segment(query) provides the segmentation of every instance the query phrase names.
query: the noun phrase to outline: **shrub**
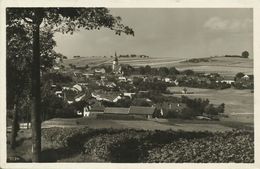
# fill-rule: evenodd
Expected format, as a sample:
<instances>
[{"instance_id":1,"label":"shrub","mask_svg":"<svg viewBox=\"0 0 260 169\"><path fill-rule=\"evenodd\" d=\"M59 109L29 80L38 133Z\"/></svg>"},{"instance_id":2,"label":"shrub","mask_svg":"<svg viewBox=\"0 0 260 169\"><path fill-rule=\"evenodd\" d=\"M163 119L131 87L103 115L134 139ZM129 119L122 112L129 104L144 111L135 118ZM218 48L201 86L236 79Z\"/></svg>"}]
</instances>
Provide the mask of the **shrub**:
<instances>
[{"instance_id":1,"label":"shrub","mask_svg":"<svg viewBox=\"0 0 260 169\"><path fill-rule=\"evenodd\" d=\"M71 150L79 150L85 155L92 158L92 161L123 162L172 162L181 163L185 162L206 163L225 163L229 162L244 163L250 163L254 162L254 132L242 130L237 130L225 132L197 132L175 131L171 130L163 131L158 130L152 131L129 129L100 129L78 128L49 128L47 129L43 129L42 136L44 138L48 141L60 147L68 147L68 153L71 153Z\"/></svg>"},{"instance_id":2,"label":"shrub","mask_svg":"<svg viewBox=\"0 0 260 169\"><path fill-rule=\"evenodd\" d=\"M215 134L215 136L211 137L187 140L188 139L181 139L173 143L167 144L162 147L158 147L153 149L149 151L149 155L146 162L179 162L184 163L182 162L207 163L224 163L231 162L242 163L240 162L246 163L250 163L254 162L254 148L253 133L247 132L235 131L231 131L233 132L219 133Z\"/></svg>"}]
</instances>

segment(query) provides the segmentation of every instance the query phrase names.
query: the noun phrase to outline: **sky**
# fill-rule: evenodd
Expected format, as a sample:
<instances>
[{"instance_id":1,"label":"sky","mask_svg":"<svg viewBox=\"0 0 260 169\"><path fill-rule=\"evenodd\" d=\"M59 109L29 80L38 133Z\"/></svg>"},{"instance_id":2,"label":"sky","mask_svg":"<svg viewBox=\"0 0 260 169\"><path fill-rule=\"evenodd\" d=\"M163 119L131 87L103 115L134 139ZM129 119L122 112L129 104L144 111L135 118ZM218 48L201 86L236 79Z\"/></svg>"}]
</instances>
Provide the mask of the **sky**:
<instances>
[{"instance_id":1,"label":"sky","mask_svg":"<svg viewBox=\"0 0 260 169\"><path fill-rule=\"evenodd\" d=\"M124 35L119 36L109 29L105 28L98 30L89 31L85 30L81 30L76 32L72 35L67 34L55 33L55 39L57 43L55 50L70 58L76 55L85 56L110 56L117 52L117 54L143 54L152 57L173 57L177 59L205 57L229 54L233 55L237 54L239 55L246 50L250 53L250 57L253 58L253 10L248 8L177 8L111 8L109 12L115 16L121 16L123 24L133 28L136 36Z\"/></svg>"}]
</instances>

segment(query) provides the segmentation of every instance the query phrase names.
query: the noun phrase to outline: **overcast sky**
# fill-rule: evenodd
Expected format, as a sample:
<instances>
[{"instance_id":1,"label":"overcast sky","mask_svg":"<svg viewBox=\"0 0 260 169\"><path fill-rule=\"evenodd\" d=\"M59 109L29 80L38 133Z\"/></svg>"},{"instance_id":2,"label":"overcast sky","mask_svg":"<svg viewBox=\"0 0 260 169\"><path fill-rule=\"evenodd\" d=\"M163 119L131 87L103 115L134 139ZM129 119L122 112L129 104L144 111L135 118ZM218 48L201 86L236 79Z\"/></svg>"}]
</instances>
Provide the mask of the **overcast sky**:
<instances>
[{"instance_id":1,"label":"overcast sky","mask_svg":"<svg viewBox=\"0 0 260 169\"><path fill-rule=\"evenodd\" d=\"M252 58L253 44L253 13L252 9L240 9L236 8L228 9L205 9L171 8L167 9L157 8L114 8L109 10L113 15L121 17L124 24L133 28L136 36L130 36L124 35L118 36L112 31L105 28L101 30L88 31L82 30L71 35L58 33L55 34L55 39L57 43L55 50L69 57L76 55L84 56L101 55L114 55L115 51L119 54L144 54L153 57L174 57L177 59L185 58L204 57L228 54L241 54L241 51L248 50Z\"/></svg>"}]
</instances>

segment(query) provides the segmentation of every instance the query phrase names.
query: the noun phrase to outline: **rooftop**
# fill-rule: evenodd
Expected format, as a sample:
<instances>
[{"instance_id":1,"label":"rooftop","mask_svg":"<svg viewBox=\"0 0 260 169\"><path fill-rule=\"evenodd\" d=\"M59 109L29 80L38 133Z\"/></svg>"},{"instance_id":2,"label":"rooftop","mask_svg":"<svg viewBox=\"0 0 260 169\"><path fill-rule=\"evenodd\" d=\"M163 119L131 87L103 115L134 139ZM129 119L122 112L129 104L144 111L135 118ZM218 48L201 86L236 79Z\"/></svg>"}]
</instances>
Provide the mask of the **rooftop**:
<instances>
[{"instance_id":1,"label":"rooftop","mask_svg":"<svg viewBox=\"0 0 260 169\"><path fill-rule=\"evenodd\" d=\"M129 108L114 107L106 107L104 111L104 113L111 114L129 114Z\"/></svg>"},{"instance_id":2,"label":"rooftop","mask_svg":"<svg viewBox=\"0 0 260 169\"><path fill-rule=\"evenodd\" d=\"M150 107L136 106L131 106L129 112L129 114L144 115L152 115L154 113L155 107Z\"/></svg>"},{"instance_id":3,"label":"rooftop","mask_svg":"<svg viewBox=\"0 0 260 169\"><path fill-rule=\"evenodd\" d=\"M151 107L135 106L131 106L130 108L116 107L106 107L104 111L104 113L109 114L121 114L128 115L126 114L137 115L152 115L154 113L155 107Z\"/></svg>"}]
</instances>

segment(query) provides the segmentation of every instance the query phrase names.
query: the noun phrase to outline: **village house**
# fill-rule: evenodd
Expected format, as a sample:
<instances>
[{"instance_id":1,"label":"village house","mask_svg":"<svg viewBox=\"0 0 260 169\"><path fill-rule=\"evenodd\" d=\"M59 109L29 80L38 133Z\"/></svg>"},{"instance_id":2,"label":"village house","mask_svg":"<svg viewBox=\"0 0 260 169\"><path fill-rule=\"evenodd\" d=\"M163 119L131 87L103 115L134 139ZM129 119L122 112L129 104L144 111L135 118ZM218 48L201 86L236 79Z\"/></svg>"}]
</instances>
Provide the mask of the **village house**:
<instances>
[{"instance_id":1,"label":"village house","mask_svg":"<svg viewBox=\"0 0 260 169\"><path fill-rule=\"evenodd\" d=\"M73 75L76 77L81 77L82 75L82 73L78 72L73 72Z\"/></svg>"},{"instance_id":2,"label":"village house","mask_svg":"<svg viewBox=\"0 0 260 169\"><path fill-rule=\"evenodd\" d=\"M63 85L62 90L70 90L72 88L64 86Z\"/></svg>"},{"instance_id":3,"label":"village house","mask_svg":"<svg viewBox=\"0 0 260 169\"><path fill-rule=\"evenodd\" d=\"M120 96L120 93L115 92L111 92L97 91L98 92L93 92L92 91L91 96L94 98L99 101L105 101L112 102L116 102L123 97Z\"/></svg>"},{"instance_id":4,"label":"village house","mask_svg":"<svg viewBox=\"0 0 260 169\"><path fill-rule=\"evenodd\" d=\"M135 106L130 106L129 113L129 115L134 115L136 117L146 118L148 119L152 118L153 115L155 110L155 107L151 107Z\"/></svg>"},{"instance_id":5,"label":"village house","mask_svg":"<svg viewBox=\"0 0 260 169\"><path fill-rule=\"evenodd\" d=\"M223 79L215 81L218 83L220 82L222 83L226 82L224 83L231 84L235 82L235 81L233 76L224 76Z\"/></svg>"},{"instance_id":6,"label":"village house","mask_svg":"<svg viewBox=\"0 0 260 169\"><path fill-rule=\"evenodd\" d=\"M62 91L56 91L55 94L57 96L60 98L62 98L63 94L62 95Z\"/></svg>"},{"instance_id":7,"label":"village house","mask_svg":"<svg viewBox=\"0 0 260 169\"><path fill-rule=\"evenodd\" d=\"M142 119L148 119L152 118L155 108L153 107L134 106L133 106L130 106L130 108L114 107L107 107L103 110L99 107L98 110L93 109L87 110L84 116L85 117L96 116L100 118L104 118L119 119L137 119L135 118Z\"/></svg>"},{"instance_id":8,"label":"village house","mask_svg":"<svg viewBox=\"0 0 260 169\"><path fill-rule=\"evenodd\" d=\"M127 78L123 76L119 76L121 77L118 77L119 82L127 82Z\"/></svg>"},{"instance_id":9,"label":"village house","mask_svg":"<svg viewBox=\"0 0 260 169\"><path fill-rule=\"evenodd\" d=\"M75 97L75 101L78 102L82 100L86 95L87 94L82 94L80 95Z\"/></svg>"},{"instance_id":10,"label":"village house","mask_svg":"<svg viewBox=\"0 0 260 169\"><path fill-rule=\"evenodd\" d=\"M126 97L132 98L133 95L135 95L135 93L131 93L125 92L124 91L123 96L128 96Z\"/></svg>"},{"instance_id":11,"label":"village house","mask_svg":"<svg viewBox=\"0 0 260 169\"><path fill-rule=\"evenodd\" d=\"M84 79L88 79L94 76L94 73L85 73L81 75L84 77L86 78Z\"/></svg>"},{"instance_id":12,"label":"village house","mask_svg":"<svg viewBox=\"0 0 260 169\"><path fill-rule=\"evenodd\" d=\"M104 81L105 79L106 81L106 76L100 76L100 79Z\"/></svg>"},{"instance_id":13,"label":"village house","mask_svg":"<svg viewBox=\"0 0 260 169\"><path fill-rule=\"evenodd\" d=\"M82 90L82 89L81 85L77 84L75 85L74 85L72 90L75 89L79 92L83 91Z\"/></svg>"},{"instance_id":14,"label":"village house","mask_svg":"<svg viewBox=\"0 0 260 169\"><path fill-rule=\"evenodd\" d=\"M60 68L59 67L55 65L54 67L53 65L53 70L60 70Z\"/></svg>"},{"instance_id":15,"label":"village house","mask_svg":"<svg viewBox=\"0 0 260 169\"><path fill-rule=\"evenodd\" d=\"M56 84L52 84L51 87L52 88L56 88L58 86Z\"/></svg>"},{"instance_id":16,"label":"village house","mask_svg":"<svg viewBox=\"0 0 260 169\"><path fill-rule=\"evenodd\" d=\"M107 73L105 72L107 71L103 68L96 68L95 71L94 71L96 75L98 74L99 75Z\"/></svg>"},{"instance_id":17,"label":"village house","mask_svg":"<svg viewBox=\"0 0 260 169\"><path fill-rule=\"evenodd\" d=\"M224 83L231 84L235 82L236 81L232 80L222 80L219 82L223 83L226 82ZM218 82L220 81L215 81Z\"/></svg>"},{"instance_id":18,"label":"village house","mask_svg":"<svg viewBox=\"0 0 260 169\"><path fill-rule=\"evenodd\" d=\"M113 88L117 86L114 82L107 82L106 87L111 88Z\"/></svg>"},{"instance_id":19,"label":"village house","mask_svg":"<svg viewBox=\"0 0 260 169\"><path fill-rule=\"evenodd\" d=\"M172 79L170 78L166 78L168 77L164 78L164 81L167 83L171 83L172 81Z\"/></svg>"},{"instance_id":20,"label":"village house","mask_svg":"<svg viewBox=\"0 0 260 169\"><path fill-rule=\"evenodd\" d=\"M176 79L172 82L177 86L179 85L179 83L177 79Z\"/></svg>"},{"instance_id":21,"label":"village house","mask_svg":"<svg viewBox=\"0 0 260 169\"><path fill-rule=\"evenodd\" d=\"M133 78L129 77L128 79L127 77L127 81L129 84L133 84Z\"/></svg>"},{"instance_id":22,"label":"village house","mask_svg":"<svg viewBox=\"0 0 260 169\"><path fill-rule=\"evenodd\" d=\"M249 76L247 75L245 75L240 79L245 80L249 80Z\"/></svg>"},{"instance_id":23,"label":"village house","mask_svg":"<svg viewBox=\"0 0 260 169\"><path fill-rule=\"evenodd\" d=\"M100 105L97 105L93 106L85 106L83 109L83 117L95 117L100 114L103 114L104 112L105 107Z\"/></svg>"},{"instance_id":24,"label":"village house","mask_svg":"<svg viewBox=\"0 0 260 169\"><path fill-rule=\"evenodd\" d=\"M104 114L114 114L121 115L125 115L129 114L129 108L119 107L106 107L104 111Z\"/></svg>"}]
</instances>

